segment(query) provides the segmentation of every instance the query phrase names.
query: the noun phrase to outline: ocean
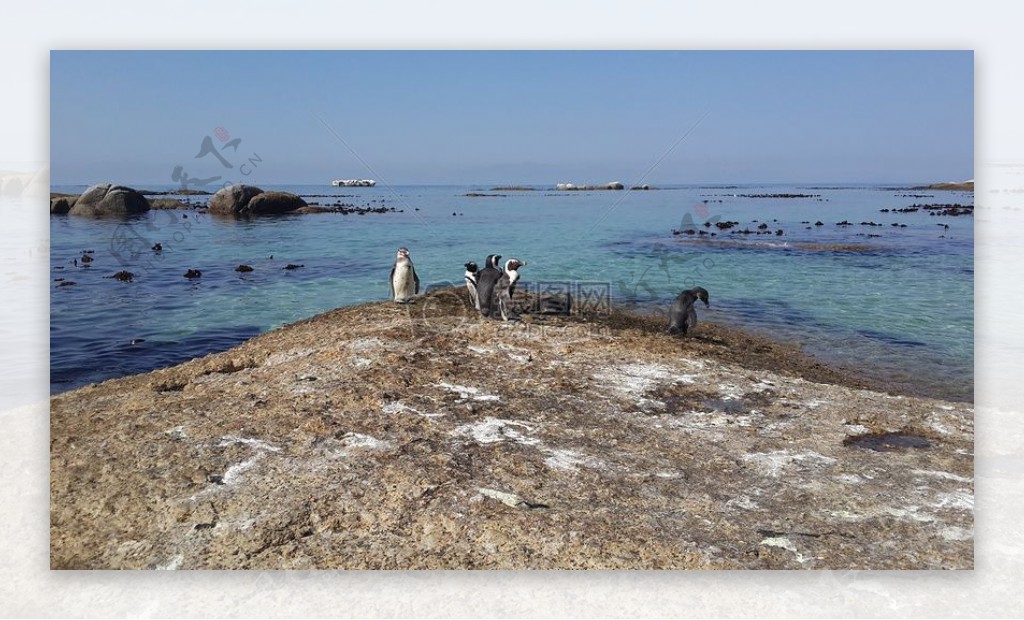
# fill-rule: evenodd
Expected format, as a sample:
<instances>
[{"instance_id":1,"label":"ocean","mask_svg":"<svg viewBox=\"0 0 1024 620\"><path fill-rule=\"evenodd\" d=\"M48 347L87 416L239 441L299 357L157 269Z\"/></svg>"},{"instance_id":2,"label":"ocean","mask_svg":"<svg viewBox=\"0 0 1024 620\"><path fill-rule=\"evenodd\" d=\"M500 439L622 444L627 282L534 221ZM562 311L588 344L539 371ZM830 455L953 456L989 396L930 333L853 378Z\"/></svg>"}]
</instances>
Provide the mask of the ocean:
<instances>
[{"instance_id":1,"label":"ocean","mask_svg":"<svg viewBox=\"0 0 1024 620\"><path fill-rule=\"evenodd\" d=\"M974 287L974 215L942 215L939 209L895 212L915 205L974 204L973 193L920 190L888 185L659 185L648 191L556 191L540 184L531 191L492 191L492 185L341 188L319 185L262 185L263 189L290 191L312 203L394 208L387 213L286 215L244 220L219 219L198 210L157 210L123 221L51 215L50 380L52 394L114 377L152 370L230 347L263 332L344 305L388 299L388 276L397 247L407 246L424 287L461 284L465 261L483 262L488 253L524 260L523 286L556 290L567 286L593 303L609 303L663 315L679 290L700 285L710 292L711 308L698 307L700 319L735 326L800 346L820 360L898 385L913 394L973 401ZM81 193L85 186L52 186L52 192ZM174 186L137 184L138 189L173 192ZM130 283L109 277L124 269L136 275ZM189 268L203 272L199 279L183 278ZM240 263L253 267L252 273L235 272ZM208 196L191 196L193 204L205 204Z\"/></svg>"}]
</instances>

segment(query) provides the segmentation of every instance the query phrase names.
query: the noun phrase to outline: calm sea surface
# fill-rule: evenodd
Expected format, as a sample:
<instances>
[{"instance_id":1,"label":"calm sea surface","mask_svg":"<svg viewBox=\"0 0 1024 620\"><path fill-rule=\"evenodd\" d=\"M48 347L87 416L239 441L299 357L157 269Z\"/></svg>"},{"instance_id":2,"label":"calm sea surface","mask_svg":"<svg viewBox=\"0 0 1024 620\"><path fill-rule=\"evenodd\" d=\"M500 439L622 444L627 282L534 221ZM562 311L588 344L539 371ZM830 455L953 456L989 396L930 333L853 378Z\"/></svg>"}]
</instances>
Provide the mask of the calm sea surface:
<instances>
[{"instance_id":1,"label":"calm sea surface","mask_svg":"<svg viewBox=\"0 0 1024 620\"><path fill-rule=\"evenodd\" d=\"M646 312L664 312L678 290L700 284L710 292L711 309L699 308L700 317L801 343L808 354L901 385L916 393L962 400L973 400L973 216L931 216L924 209L915 213L879 212L920 203L973 203L973 194L864 186L672 186L650 191L556 192L538 185L536 191L492 192L489 186L412 186L361 188L262 186L302 194L310 202L394 207L404 212L361 215L293 215L247 220L223 220L192 210L155 211L123 222L51 215L51 392L58 392L105 379L147 371L225 349L262 332L344 305L388 298L387 278L397 247L407 246L423 284L462 283L463 263L494 253L529 261L522 272L525 282L583 282L593 290L608 290L615 303L633 305ZM767 223L773 234L741 235L703 224L738 220L733 232ZM713 231L718 236L672 235L673 228ZM122 269L137 274L130 284L108 277ZM740 194L811 194L801 198L746 197ZM80 193L85 186L53 186L52 191ZM182 277L188 268L203 271L196 281ZM255 270L240 275L233 269L244 262ZM95 259L86 267L80 259L87 249ZM496 193L502 196L466 197L470 192ZM143 189L172 190L173 186L144 185ZM148 249L158 241L164 250L157 254ZM207 197L191 197L195 204L205 204ZM76 284L61 287L58 277Z\"/></svg>"}]
</instances>

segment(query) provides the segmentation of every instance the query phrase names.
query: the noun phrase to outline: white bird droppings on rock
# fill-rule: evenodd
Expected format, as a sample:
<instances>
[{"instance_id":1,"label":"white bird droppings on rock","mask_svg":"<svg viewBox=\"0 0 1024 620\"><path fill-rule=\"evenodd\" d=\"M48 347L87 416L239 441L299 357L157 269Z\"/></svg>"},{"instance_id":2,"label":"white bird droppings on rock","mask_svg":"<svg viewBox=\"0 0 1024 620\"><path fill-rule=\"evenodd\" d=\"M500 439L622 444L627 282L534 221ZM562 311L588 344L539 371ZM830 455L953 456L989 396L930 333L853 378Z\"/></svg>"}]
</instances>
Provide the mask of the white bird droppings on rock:
<instances>
[{"instance_id":1,"label":"white bird droppings on rock","mask_svg":"<svg viewBox=\"0 0 1024 620\"><path fill-rule=\"evenodd\" d=\"M155 570L177 570L183 563L184 555L178 554L173 557L165 564L156 566Z\"/></svg>"},{"instance_id":2,"label":"white bird droppings on rock","mask_svg":"<svg viewBox=\"0 0 1024 620\"><path fill-rule=\"evenodd\" d=\"M242 444L254 449L258 450L276 452L280 451L280 448L269 443L261 440L250 438L245 438L234 436L226 436L222 438L217 447L225 447L234 444Z\"/></svg>"},{"instance_id":3,"label":"white bird droppings on rock","mask_svg":"<svg viewBox=\"0 0 1024 620\"><path fill-rule=\"evenodd\" d=\"M390 447L390 443L364 434L350 432L345 434L340 438L340 442L345 450L349 449L356 450L360 449L369 450L384 450Z\"/></svg>"},{"instance_id":4,"label":"white bird droppings on rock","mask_svg":"<svg viewBox=\"0 0 1024 620\"><path fill-rule=\"evenodd\" d=\"M479 422L463 425L456 428L453 433L457 435L468 436L478 443L483 444L489 444L509 441L526 445L536 445L541 441L525 435L511 427L515 426L524 429L528 432L532 432L533 428L527 424L510 420L498 419L490 416Z\"/></svg>"},{"instance_id":5,"label":"white bird droppings on rock","mask_svg":"<svg viewBox=\"0 0 1024 620\"><path fill-rule=\"evenodd\" d=\"M947 508L957 510L973 511L974 505L974 498L973 494L967 491L960 490L952 493L944 493L937 496L938 500L934 505L935 508Z\"/></svg>"},{"instance_id":6,"label":"white bird droppings on rock","mask_svg":"<svg viewBox=\"0 0 1024 620\"><path fill-rule=\"evenodd\" d=\"M969 483L973 482L973 479L953 474L948 472L928 470L913 469L912 473L919 475L932 477L964 483Z\"/></svg>"},{"instance_id":7,"label":"white bird droppings on rock","mask_svg":"<svg viewBox=\"0 0 1024 620\"><path fill-rule=\"evenodd\" d=\"M458 393L463 400L485 401L500 401L500 396L488 394L478 388L458 385L442 382L437 385L451 392Z\"/></svg>"},{"instance_id":8,"label":"white bird droppings on rock","mask_svg":"<svg viewBox=\"0 0 1024 620\"><path fill-rule=\"evenodd\" d=\"M941 532L941 536L948 541L963 541L973 539L973 531L968 529L954 526L944 528Z\"/></svg>"},{"instance_id":9,"label":"white bird droppings on rock","mask_svg":"<svg viewBox=\"0 0 1024 620\"><path fill-rule=\"evenodd\" d=\"M373 337L366 338L360 338L353 340L347 344L347 347L352 350L364 350L377 348L382 346L383 342L379 338Z\"/></svg>"},{"instance_id":10,"label":"white bird droppings on rock","mask_svg":"<svg viewBox=\"0 0 1024 620\"><path fill-rule=\"evenodd\" d=\"M772 452L748 454L742 457L744 461L752 463L762 474L773 477L778 477L782 471L795 462L803 466L822 467L835 463L836 459L812 452L800 454L794 454L786 450Z\"/></svg>"},{"instance_id":11,"label":"white bird droppings on rock","mask_svg":"<svg viewBox=\"0 0 1024 620\"><path fill-rule=\"evenodd\" d=\"M786 537L769 537L762 540L759 544L766 546L779 548L793 553L797 562L802 563L816 559L806 557L799 553L794 543Z\"/></svg>"},{"instance_id":12,"label":"white bird droppings on rock","mask_svg":"<svg viewBox=\"0 0 1024 620\"><path fill-rule=\"evenodd\" d=\"M511 507L515 508L524 503L523 499L516 495L482 487L477 489L479 493L483 496L495 499Z\"/></svg>"},{"instance_id":13,"label":"white bird droppings on rock","mask_svg":"<svg viewBox=\"0 0 1024 620\"><path fill-rule=\"evenodd\" d=\"M588 459L582 457L573 451L561 449L544 450L549 456L544 461L547 466L554 469L575 470L578 466L588 464Z\"/></svg>"}]
</instances>

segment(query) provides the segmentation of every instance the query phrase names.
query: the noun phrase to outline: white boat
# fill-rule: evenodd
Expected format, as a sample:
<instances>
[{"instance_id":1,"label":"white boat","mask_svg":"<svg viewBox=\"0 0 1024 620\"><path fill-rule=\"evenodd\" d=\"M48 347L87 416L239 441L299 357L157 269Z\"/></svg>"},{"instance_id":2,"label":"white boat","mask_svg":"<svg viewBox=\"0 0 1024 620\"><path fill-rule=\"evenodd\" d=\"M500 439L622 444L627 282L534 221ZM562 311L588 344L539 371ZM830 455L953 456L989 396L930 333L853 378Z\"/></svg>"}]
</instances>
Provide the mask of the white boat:
<instances>
[{"instance_id":1,"label":"white boat","mask_svg":"<svg viewBox=\"0 0 1024 620\"><path fill-rule=\"evenodd\" d=\"M376 185L376 181L372 179L336 179L331 181L331 185L335 187L372 187Z\"/></svg>"}]
</instances>

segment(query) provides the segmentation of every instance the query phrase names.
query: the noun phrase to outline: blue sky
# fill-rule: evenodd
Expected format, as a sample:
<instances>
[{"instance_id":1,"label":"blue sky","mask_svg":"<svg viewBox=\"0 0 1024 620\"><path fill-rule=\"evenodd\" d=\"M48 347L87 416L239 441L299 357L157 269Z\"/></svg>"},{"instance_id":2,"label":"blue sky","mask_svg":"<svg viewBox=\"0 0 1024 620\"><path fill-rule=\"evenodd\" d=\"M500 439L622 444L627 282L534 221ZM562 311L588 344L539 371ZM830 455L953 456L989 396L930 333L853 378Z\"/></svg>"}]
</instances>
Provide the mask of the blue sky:
<instances>
[{"instance_id":1,"label":"blue sky","mask_svg":"<svg viewBox=\"0 0 1024 620\"><path fill-rule=\"evenodd\" d=\"M56 51L51 53L51 182L56 185L110 181L133 184L170 182L175 165L193 177L239 178L237 166L256 156L246 180L255 183L325 183L334 178L375 178L392 183L530 183L636 181L645 175L648 183L791 182L919 182L973 178L973 52L940 52L514 52ZM205 135L235 169L226 170L212 154L196 159ZM330 124L344 144L321 121Z\"/></svg>"}]
</instances>

